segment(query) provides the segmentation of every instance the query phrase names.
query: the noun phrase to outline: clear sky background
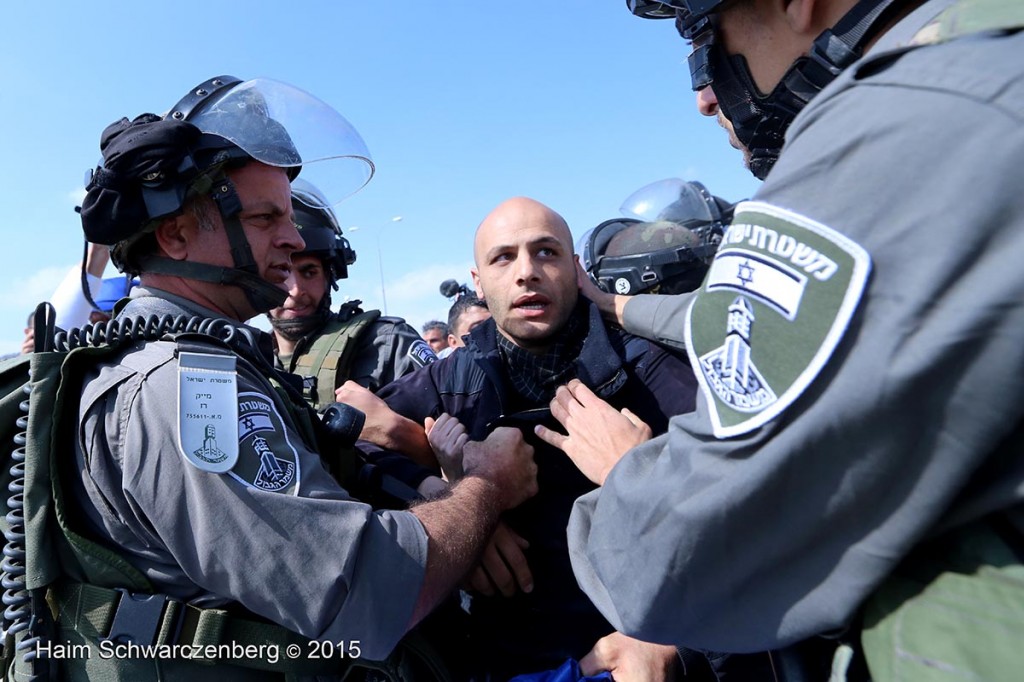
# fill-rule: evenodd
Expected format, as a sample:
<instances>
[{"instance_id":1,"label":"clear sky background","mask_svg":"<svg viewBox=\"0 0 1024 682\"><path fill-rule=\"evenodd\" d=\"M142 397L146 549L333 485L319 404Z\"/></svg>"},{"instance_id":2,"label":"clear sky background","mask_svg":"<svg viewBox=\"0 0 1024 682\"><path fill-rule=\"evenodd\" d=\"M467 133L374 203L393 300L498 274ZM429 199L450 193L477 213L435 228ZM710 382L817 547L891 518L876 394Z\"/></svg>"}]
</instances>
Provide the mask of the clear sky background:
<instances>
[{"instance_id":1,"label":"clear sky background","mask_svg":"<svg viewBox=\"0 0 1024 682\"><path fill-rule=\"evenodd\" d=\"M74 207L81 198L84 172L99 161L99 133L116 118L166 110L194 85L214 75L275 78L305 89L342 112L363 136L378 170L366 188L337 207L339 220L359 257L334 299L361 298L366 308L382 307L382 273L389 315L400 315L418 327L429 318L445 318L449 304L437 288L448 277L469 283L473 231L482 218L505 198L524 194L546 203L567 218L575 239L603 220L616 217L622 200L641 186L668 176L701 181L714 193L733 201L752 195L757 185L714 121L697 115L686 65L687 48L669 21L646 21L631 16L622 0L571 0L528 2L301 0L197 1L118 3L96 0L88 3L8 2L2 11L5 37L0 42L0 126L5 154L0 173L3 196L3 247L0 251L0 353L18 350L26 316L82 257L82 231Z\"/></svg>"}]
</instances>

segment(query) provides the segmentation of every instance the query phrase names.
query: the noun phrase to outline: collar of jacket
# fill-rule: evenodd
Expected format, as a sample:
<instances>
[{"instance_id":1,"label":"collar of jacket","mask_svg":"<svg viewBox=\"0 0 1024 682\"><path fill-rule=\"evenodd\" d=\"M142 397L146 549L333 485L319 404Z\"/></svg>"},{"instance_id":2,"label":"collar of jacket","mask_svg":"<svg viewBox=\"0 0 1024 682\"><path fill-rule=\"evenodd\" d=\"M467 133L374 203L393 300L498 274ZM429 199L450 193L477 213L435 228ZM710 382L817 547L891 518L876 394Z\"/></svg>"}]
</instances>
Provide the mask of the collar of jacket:
<instances>
[{"instance_id":1,"label":"collar of jacket","mask_svg":"<svg viewBox=\"0 0 1024 682\"><path fill-rule=\"evenodd\" d=\"M117 318L159 316L217 318L222 319L238 329L240 333L253 341L254 345L248 347L258 353L258 357L249 357L250 361L262 368L272 370L275 365L275 359L272 335L257 328L226 318L217 312L199 305L183 297L155 288L134 287L130 295L130 299L118 314Z\"/></svg>"},{"instance_id":2,"label":"collar of jacket","mask_svg":"<svg viewBox=\"0 0 1024 682\"><path fill-rule=\"evenodd\" d=\"M588 317L588 332L579 355L575 361L577 378L600 397L606 398L619 390L628 379L622 365L625 354L624 332L608 328L597 308L590 300L581 295L577 306L585 307ZM497 345L497 326L492 318L472 329L466 349L473 354L475 360L497 386L506 386L508 382L502 369L502 358Z\"/></svg>"}]
</instances>

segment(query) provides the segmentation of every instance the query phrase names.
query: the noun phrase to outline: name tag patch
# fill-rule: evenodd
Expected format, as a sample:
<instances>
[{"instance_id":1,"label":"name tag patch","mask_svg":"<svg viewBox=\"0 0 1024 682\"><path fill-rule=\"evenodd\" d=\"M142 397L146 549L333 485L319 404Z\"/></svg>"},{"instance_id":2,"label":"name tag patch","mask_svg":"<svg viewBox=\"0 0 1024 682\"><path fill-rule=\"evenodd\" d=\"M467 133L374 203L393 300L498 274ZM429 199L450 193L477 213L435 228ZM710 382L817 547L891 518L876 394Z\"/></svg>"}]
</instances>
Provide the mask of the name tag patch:
<instances>
[{"instance_id":1,"label":"name tag patch","mask_svg":"<svg viewBox=\"0 0 1024 682\"><path fill-rule=\"evenodd\" d=\"M407 354L414 362L418 367L422 367L437 361L437 356L426 342L422 340L417 340L411 344Z\"/></svg>"},{"instance_id":2,"label":"name tag patch","mask_svg":"<svg viewBox=\"0 0 1024 682\"><path fill-rule=\"evenodd\" d=\"M189 352L179 352L178 357L178 441L179 451L189 463L204 471L222 473L229 471L237 462L239 454L235 431L237 420L237 377L235 373L236 358L231 356Z\"/></svg>"},{"instance_id":3,"label":"name tag patch","mask_svg":"<svg viewBox=\"0 0 1024 682\"><path fill-rule=\"evenodd\" d=\"M263 394L255 392L242 392L238 398L237 438L239 450L238 462L229 474L247 486L264 491L297 494L300 469L298 454L290 442L285 425L273 401Z\"/></svg>"},{"instance_id":4,"label":"name tag patch","mask_svg":"<svg viewBox=\"0 0 1024 682\"><path fill-rule=\"evenodd\" d=\"M744 434L772 420L791 404L820 372L842 337L862 295L870 270L870 258L863 248L831 228L794 213L760 202L740 203L701 288L688 311L685 324L688 353L709 406L715 436L723 438Z\"/></svg>"}]
</instances>

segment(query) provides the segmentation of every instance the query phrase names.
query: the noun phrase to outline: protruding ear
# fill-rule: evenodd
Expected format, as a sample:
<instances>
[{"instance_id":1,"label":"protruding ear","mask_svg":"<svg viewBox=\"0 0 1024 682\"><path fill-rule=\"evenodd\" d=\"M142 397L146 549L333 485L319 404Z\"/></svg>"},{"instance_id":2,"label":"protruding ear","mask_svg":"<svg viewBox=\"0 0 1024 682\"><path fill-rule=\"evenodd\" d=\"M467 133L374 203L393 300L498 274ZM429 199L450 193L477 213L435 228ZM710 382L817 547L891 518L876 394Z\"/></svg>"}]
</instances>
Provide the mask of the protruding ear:
<instances>
[{"instance_id":1,"label":"protruding ear","mask_svg":"<svg viewBox=\"0 0 1024 682\"><path fill-rule=\"evenodd\" d=\"M157 243L164 255L175 260L183 260L188 256L189 238L187 220L183 214L164 219L156 229L155 234Z\"/></svg>"},{"instance_id":2,"label":"protruding ear","mask_svg":"<svg viewBox=\"0 0 1024 682\"><path fill-rule=\"evenodd\" d=\"M471 274L476 295L482 300L487 301L481 286L481 282L477 268L471 268Z\"/></svg>"},{"instance_id":3,"label":"protruding ear","mask_svg":"<svg viewBox=\"0 0 1024 682\"><path fill-rule=\"evenodd\" d=\"M798 34L812 34L816 36L831 26L832 22L818 26L822 21L822 15L827 11L820 0L781 0L788 24L793 31Z\"/></svg>"}]
</instances>

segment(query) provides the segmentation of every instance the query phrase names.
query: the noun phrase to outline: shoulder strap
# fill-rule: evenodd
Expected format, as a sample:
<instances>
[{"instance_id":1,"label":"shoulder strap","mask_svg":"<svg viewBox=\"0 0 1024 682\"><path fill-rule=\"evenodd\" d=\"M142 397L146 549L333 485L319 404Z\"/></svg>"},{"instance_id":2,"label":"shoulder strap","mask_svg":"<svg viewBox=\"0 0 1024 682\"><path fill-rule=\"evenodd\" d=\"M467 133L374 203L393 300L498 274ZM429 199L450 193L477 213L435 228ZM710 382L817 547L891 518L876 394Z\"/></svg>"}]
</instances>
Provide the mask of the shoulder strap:
<instances>
[{"instance_id":1,"label":"shoulder strap","mask_svg":"<svg viewBox=\"0 0 1024 682\"><path fill-rule=\"evenodd\" d=\"M329 323L304 354L294 359L295 373L304 377L311 376L316 377L315 386L306 386L306 397L317 410L334 402L334 390L348 378L354 358L358 339L367 327L380 317L380 310L370 310L356 315L345 321L337 319Z\"/></svg>"}]
</instances>

